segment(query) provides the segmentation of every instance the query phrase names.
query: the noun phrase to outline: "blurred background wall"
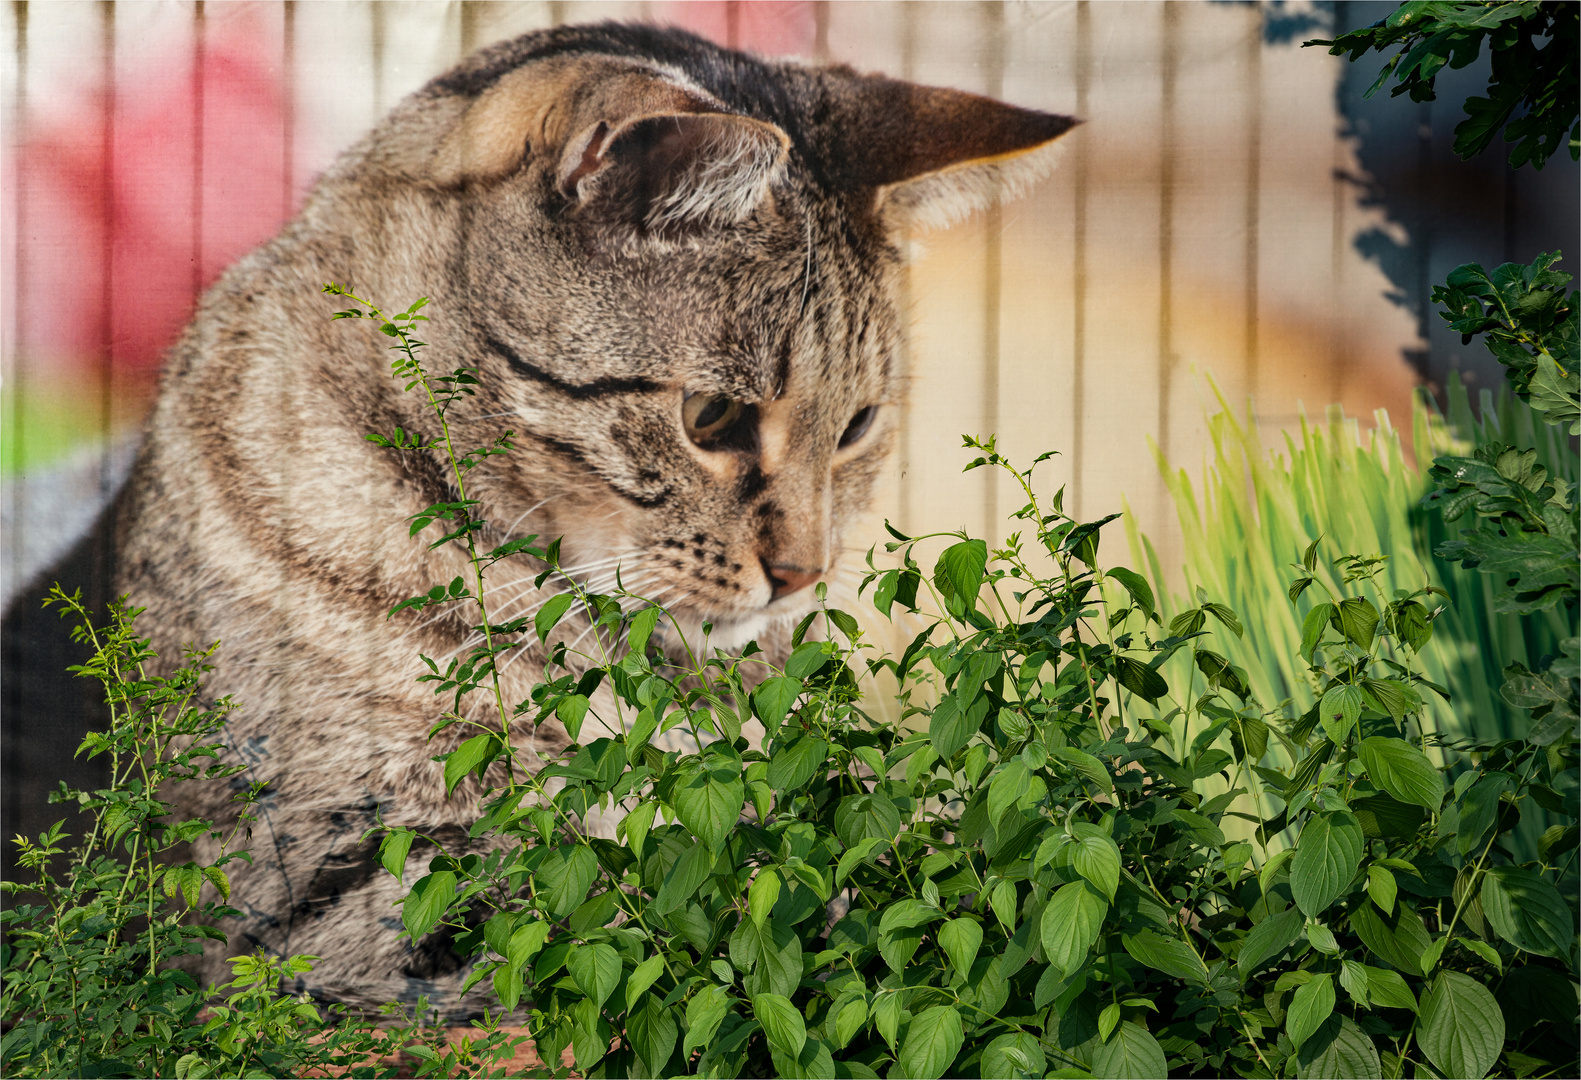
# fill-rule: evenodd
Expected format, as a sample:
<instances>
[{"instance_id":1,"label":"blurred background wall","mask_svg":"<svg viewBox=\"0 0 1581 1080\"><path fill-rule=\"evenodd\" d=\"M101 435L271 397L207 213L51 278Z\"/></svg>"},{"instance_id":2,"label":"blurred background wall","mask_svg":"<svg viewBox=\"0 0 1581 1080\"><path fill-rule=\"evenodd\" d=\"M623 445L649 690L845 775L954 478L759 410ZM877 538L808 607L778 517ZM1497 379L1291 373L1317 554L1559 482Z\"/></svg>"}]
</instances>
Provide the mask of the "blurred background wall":
<instances>
[{"instance_id":1,"label":"blurred background wall","mask_svg":"<svg viewBox=\"0 0 1581 1080\"><path fill-rule=\"evenodd\" d=\"M557 23L613 18L679 24L735 47L874 70L1082 117L1058 171L1030 194L952 230L912 238L907 286L911 404L879 513L911 531L962 527L1001 537L1018 493L983 471L961 475L960 433L994 434L1017 460L1058 449L1044 482L1069 485L1065 506L1091 518L1118 509L1123 494L1170 566L1179 536L1148 440L1180 466L1201 462L1208 375L1234 403L1248 401L1269 436L1334 402L1369 423L1380 406L1403 422L1414 386L1440 387L1453 369L1477 387L1496 385L1498 365L1441 330L1427 300L1431 285L1460 262L1528 261L1541 250L1577 251L1577 167L1562 154L1541 172L1510 173L1498 148L1467 164L1448 151L1463 99L1486 84L1486 61L1441 76L1438 103L1362 97L1381 61L1348 64L1299 43L1377 20L1392 3L1048 2L254 2L13 0L0 18L5 123L0 468L4 535L0 577L6 597L67 546L121 480L164 352L191 312L194 298L229 262L278 229L328 162L396 101L479 45Z\"/></svg>"}]
</instances>

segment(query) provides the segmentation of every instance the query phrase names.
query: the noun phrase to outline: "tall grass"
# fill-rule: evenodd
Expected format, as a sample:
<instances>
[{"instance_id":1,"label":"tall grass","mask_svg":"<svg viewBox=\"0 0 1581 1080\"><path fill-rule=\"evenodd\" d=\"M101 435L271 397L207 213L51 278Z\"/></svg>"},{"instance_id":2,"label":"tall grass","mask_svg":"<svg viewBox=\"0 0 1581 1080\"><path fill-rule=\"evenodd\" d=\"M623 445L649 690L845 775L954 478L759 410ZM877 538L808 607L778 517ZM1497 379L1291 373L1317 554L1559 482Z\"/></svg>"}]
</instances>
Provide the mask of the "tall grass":
<instances>
[{"instance_id":1,"label":"tall grass","mask_svg":"<svg viewBox=\"0 0 1581 1080\"><path fill-rule=\"evenodd\" d=\"M1444 733L1490 738L1523 735L1528 719L1499 698L1503 665L1515 660L1531 665L1574 631L1557 611L1522 617L1494 612L1490 578L1432 555L1433 548L1459 531L1417 505L1431 485L1411 460L1385 410L1375 412L1376 426L1368 434L1334 405L1321 425L1302 420L1300 434L1286 433L1283 452L1268 453L1253 418L1238 419L1215 385L1220 410L1209 419L1211 446L1200 490L1154 446L1155 456L1173 499L1184 535L1184 595L1171 595L1155 549L1126 514L1133 563L1147 566L1165 612L1194 606L1196 589L1239 612L1248 630L1243 638L1215 634L1214 647L1245 669L1256 695L1267 705L1287 699L1302 713L1315 701L1309 676L1296 665L1302 617L1322 596L1314 588L1293 605L1286 594L1293 564L1311 541L1322 538L1318 575L1337 595L1346 592L1332 560L1344 554L1389 556L1380 583L1390 590L1436 585L1450 596L1433 624L1434 635L1418 656L1420 673L1451 691L1450 704L1430 694L1428 725ZM1447 418L1423 395L1413 406L1412 429L1416 461L1425 464L1441 454L1469 454L1476 443L1494 441L1538 449L1540 460L1556 475L1575 482L1577 457L1557 429L1535 422L1531 408L1507 393L1481 392L1479 420L1459 379L1451 377Z\"/></svg>"}]
</instances>

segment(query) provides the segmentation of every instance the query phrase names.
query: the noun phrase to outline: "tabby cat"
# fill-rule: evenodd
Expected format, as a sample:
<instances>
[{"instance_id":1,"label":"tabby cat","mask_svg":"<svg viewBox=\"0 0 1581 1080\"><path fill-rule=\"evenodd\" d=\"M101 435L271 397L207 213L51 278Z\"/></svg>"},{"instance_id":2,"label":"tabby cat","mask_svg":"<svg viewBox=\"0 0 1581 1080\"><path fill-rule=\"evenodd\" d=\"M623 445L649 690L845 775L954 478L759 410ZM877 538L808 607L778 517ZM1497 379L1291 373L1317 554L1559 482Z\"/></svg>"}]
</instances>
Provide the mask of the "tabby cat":
<instances>
[{"instance_id":1,"label":"tabby cat","mask_svg":"<svg viewBox=\"0 0 1581 1080\"><path fill-rule=\"evenodd\" d=\"M450 413L461 446L483 445L512 429L518 449L472 474L492 543L528 532L564 538L562 562L596 587L608 586L618 565L625 586L665 603L722 647L768 637L812 606L815 583L837 578L846 527L866 508L893 444L903 385L895 294L899 229L944 224L1034 180L1051 164L1047 146L1076 121L851 70L764 61L675 30L610 23L537 32L481 50L407 99L327 172L283 234L240 261L209 291L173 352L133 475L113 508L114 587L148 608L141 624L167 656L186 641L223 642L209 685L241 700L229 737L267 789L252 836L253 867L235 873L233 901L245 911L207 965L255 947L323 956L307 987L319 997L366 1005L427 994L462 1013L460 962L442 939L398 941L400 887L359 839L377 815L455 841L473 798L463 789L447 802L427 734L443 703L412 681L415 656L453 657L470 643L460 609L385 619L394 603L464 571L455 544L427 552L401 525L423 506L456 498L440 457L380 451L362 438L369 431L432 432L432 419L389 373L388 341L368 323L332 323L320 283L337 281L390 306L428 295L430 366L477 368L478 394ZM527 613L544 600L529 563L494 570L497 618ZM506 701L523 700L538 669L527 653L504 666ZM532 732L541 751L564 745L563 731ZM223 817L220 803L189 809Z\"/></svg>"}]
</instances>

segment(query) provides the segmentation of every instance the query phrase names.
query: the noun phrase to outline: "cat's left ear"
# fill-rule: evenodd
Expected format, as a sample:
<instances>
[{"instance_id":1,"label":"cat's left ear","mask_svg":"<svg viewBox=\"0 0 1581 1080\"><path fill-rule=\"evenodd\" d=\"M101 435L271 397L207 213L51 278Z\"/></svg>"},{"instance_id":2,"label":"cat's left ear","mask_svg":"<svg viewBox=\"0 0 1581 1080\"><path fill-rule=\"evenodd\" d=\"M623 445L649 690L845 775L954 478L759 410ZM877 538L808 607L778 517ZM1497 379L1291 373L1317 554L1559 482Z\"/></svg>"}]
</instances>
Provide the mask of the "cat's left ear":
<instances>
[{"instance_id":1,"label":"cat's left ear","mask_svg":"<svg viewBox=\"0 0 1581 1080\"><path fill-rule=\"evenodd\" d=\"M432 158L428 178L446 188L498 181L535 162L545 170L557 196L592 218L652 229L699 224L736 224L756 209L783 168L790 145L788 135L773 124L734 113L681 74L609 56L573 56L534 61L509 74L467 106Z\"/></svg>"},{"instance_id":2,"label":"cat's left ear","mask_svg":"<svg viewBox=\"0 0 1581 1080\"><path fill-rule=\"evenodd\" d=\"M830 107L824 129L829 161L827 166L836 186L852 191L870 191L881 214L888 222L926 228L949 225L1004 198L1014 197L1051 171L1061 149L1055 141L1083 121L1071 117L1022 108L975 94L857 73L846 67L823 72Z\"/></svg>"},{"instance_id":3,"label":"cat's left ear","mask_svg":"<svg viewBox=\"0 0 1581 1080\"><path fill-rule=\"evenodd\" d=\"M781 170L790 139L775 125L739 115L707 111L677 111L634 116L614 123L601 120L572 138L561 157L556 183L562 195L580 209L605 218L657 229L689 224L735 225L757 208Z\"/></svg>"}]
</instances>

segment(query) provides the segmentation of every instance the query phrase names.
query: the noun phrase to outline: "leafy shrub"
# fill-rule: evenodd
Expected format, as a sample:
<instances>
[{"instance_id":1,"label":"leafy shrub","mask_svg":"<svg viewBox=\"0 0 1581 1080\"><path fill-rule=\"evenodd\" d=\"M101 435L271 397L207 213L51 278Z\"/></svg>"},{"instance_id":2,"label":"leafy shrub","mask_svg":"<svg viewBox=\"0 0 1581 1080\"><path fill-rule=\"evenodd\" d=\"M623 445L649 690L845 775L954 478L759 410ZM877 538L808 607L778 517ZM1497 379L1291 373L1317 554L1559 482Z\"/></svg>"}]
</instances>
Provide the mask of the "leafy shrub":
<instances>
[{"instance_id":1,"label":"leafy shrub","mask_svg":"<svg viewBox=\"0 0 1581 1080\"><path fill-rule=\"evenodd\" d=\"M1472 97L1464 103L1467 119L1455 128L1454 151L1465 159L1484 151L1501 131L1514 146L1508 158L1512 168L1528 163L1539 170L1550 156L1565 147L1574 161L1581 156L1581 123L1578 118L1578 46L1581 42L1581 13L1574 4L1530 1L1490 3L1467 0L1415 0L1400 5L1388 17L1335 39L1308 41L1305 45L1328 45L1330 53L1356 61L1370 50L1400 49L1387 60L1367 95L1375 94L1393 74L1397 82L1392 95L1409 94L1413 102L1436 101L1435 78L1446 66L1458 70L1475 61L1485 40L1491 53L1491 76L1487 97Z\"/></svg>"},{"instance_id":2,"label":"leafy shrub","mask_svg":"<svg viewBox=\"0 0 1581 1080\"><path fill-rule=\"evenodd\" d=\"M1303 421L1299 435L1286 436L1283 453L1270 453L1254 420L1237 418L1219 394L1219 411L1209 418L1210 453L1200 485L1154 450L1182 529L1184 595L1172 595L1153 547L1128 515L1125 523L1132 561L1145 566L1166 618L1193 605L1199 587L1233 608L1260 630L1255 637L1226 639L1221 647L1231 661L1243 668L1260 701L1288 699L1299 713L1315 702L1317 690L1298 654L1303 612L1287 598L1288 564L1294 554L1320 538L1323 556L1313 572L1332 588L1341 584L1335 558L1344 553L1389 553L1377 582L1388 592L1431 585L1451 598L1435 614L1433 635L1413 658L1420 673L1450 692L1447 698L1429 695L1423 716L1430 730L1483 737L1508 737L1525 731L1525 713L1500 697L1506 663L1538 664L1544 655L1558 655L1560 641L1574 634L1573 618L1560 609L1517 613L1497 609L1495 590L1485 575L1434 556L1434 548L1458 539L1464 530L1417 506L1435 487L1427 468L1413 468L1397 431L1380 410L1375 427L1364 435L1335 407L1322 425ZM1483 395L1481 421L1475 419L1465 389L1453 378L1448 388L1448 423L1420 396L1412 409L1415 456L1470 456L1478 443L1515 442L1538 450L1536 459L1556 481L1575 484L1578 460L1560 433L1538 422L1530 408L1505 393Z\"/></svg>"},{"instance_id":3,"label":"leafy shrub","mask_svg":"<svg viewBox=\"0 0 1581 1080\"><path fill-rule=\"evenodd\" d=\"M1445 286L1434 287L1432 299L1445 307L1440 314L1467 344L1473 336L1484 335L1485 346L1504 366L1515 392L1550 425L1568 425L1569 435L1581 435L1581 320L1577 291L1564 291L1572 276L1553 269L1560 256L1558 252L1541 255L1531 264L1505 263L1490 274L1477 264L1466 264L1452 271Z\"/></svg>"},{"instance_id":4,"label":"leafy shrub","mask_svg":"<svg viewBox=\"0 0 1581 1080\"><path fill-rule=\"evenodd\" d=\"M37 895L42 902L13 904L0 913L3 928L0 1069L8 1077L397 1075L401 1053L418 1060L421 1075L461 1076L502 1048L503 1034L486 1035L478 1047L445 1048L442 1030L414 1023L394 1005L385 1009L387 1030L357 1018L324 1015L308 998L282 996L281 983L310 969L315 957L236 956L234 981L205 991L178 965L210 940L225 940L215 923L233 913L225 865L248 856L241 848L256 787L242 787L237 821L227 832L202 819L177 820L165 790L176 784L235 782L245 766L225 762L223 723L234 702L208 700L201 682L214 648L195 650L167 677L150 674L157 659L135 629L136 609L112 604L107 625L95 627L78 597L55 587L49 601L79 621L73 637L93 649L91 659L74 671L102 682L112 717L108 730L89 732L79 752L111 755L110 786L93 792L60 789L58 801L79 804L92 815L93 830L68 853L60 822L34 842L18 836L21 865L36 874L33 883L0 883L10 897ZM205 833L223 841L221 855L207 866L183 859L187 844ZM69 856L63 871L54 866L61 854Z\"/></svg>"},{"instance_id":5,"label":"leafy shrub","mask_svg":"<svg viewBox=\"0 0 1581 1080\"><path fill-rule=\"evenodd\" d=\"M915 612L929 623L898 658L873 655L854 617L824 603L797 626L782 670L755 653L700 655L665 609L624 592L595 596L558 568L557 544L527 538L484 552L465 473L510 440L463 453L452 446L444 412L472 388L468 370L432 377L418 360L417 305L392 318L356 297L342 317L372 318L393 340L395 372L434 406L439 436L370 435L395 451L445 454L461 499L424 510L411 531L443 521L442 543L467 544L473 572L399 605L473 604L483 645L422 677L451 703L435 730L469 724L477 731L441 760L448 789L473 775L486 785L468 847L452 849L397 824L384 835L380 858L397 875L419 842L435 853L401 905L413 941L445 925L506 1010L525 1009L544 1061L558 1062L567 1047L583 1075L1034 1076L1283 1075L1530 1074L1576 1067L1575 869L1578 759L1575 725L1543 721L1524 739L1472 744L1425 731L1420 650L1432 639L1437 590L1382 590L1382 556L1343 557L1337 582L1319 574L1315 545L1302 552L1288 597L1317 593L1295 649L1317 694L1305 711L1260 704L1244 670L1211 645L1248 634L1235 612L1208 597L1164 623L1145 577L1098 560L1102 521L1076 522L985 442L972 466L1008 469L1025 490L1024 528L998 551L964 534L893 538L900 565L868 574L878 610ZM557 590L533 618L489 622L485 572L496 559L533 556ZM549 648L544 675L527 700L507 708L495 675L501 656L540 642ZM1504 840L1533 803L1565 819L1535 860L1520 862ZM902 715L889 723L863 709L858 669L896 678ZM545 762L517 744L520 731L555 718L573 743ZM553 628L574 611L595 628L587 650L567 645ZM623 811L614 841L587 834L591 813ZM491 694L491 720L466 719L464 698ZM1452 786L1423 750L1452 756L1461 769ZM681 728L687 749L663 751L653 740ZM651 649L660 620L670 622L672 652ZM1161 671L1174 656L1190 659L1183 682ZM741 736L750 717L767 732L760 748ZM948 542L926 569L918 545Z\"/></svg>"}]
</instances>

